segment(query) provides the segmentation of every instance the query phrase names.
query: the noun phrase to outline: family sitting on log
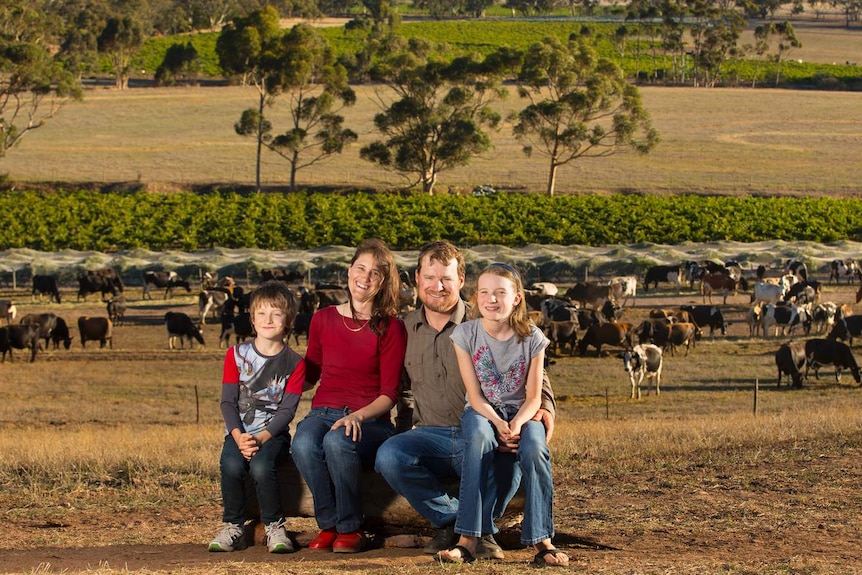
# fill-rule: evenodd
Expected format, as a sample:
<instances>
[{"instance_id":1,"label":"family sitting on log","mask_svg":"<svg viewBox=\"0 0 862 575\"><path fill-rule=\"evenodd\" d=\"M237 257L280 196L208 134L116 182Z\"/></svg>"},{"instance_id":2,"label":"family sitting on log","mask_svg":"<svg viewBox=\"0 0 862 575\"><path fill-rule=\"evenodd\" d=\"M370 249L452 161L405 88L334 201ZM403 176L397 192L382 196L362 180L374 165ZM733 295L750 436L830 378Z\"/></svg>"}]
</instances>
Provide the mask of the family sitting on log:
<instances>
[{"instance_id":1,"label":"family sitting on log","mask_svg":"<svg viewBox=\"0 0 862 575\"><path fill-rule=\"evenodd\" d=\"M348 270L348 302L319 311L312 318L304 360L273 335L292 321L296 307L263 295L251 302L257 336L253 342L229 348L225 361L222 408L227 429L221 464L225 527L209 547L212 552L244 548L243 523L249 518L240 487L248 476L253 480L270 552L290 552L296 549L284 530L285 512L302 504L302 494L279 492L275 475L288 461L289 430L302 389L317 386L310 413L299 423L289 452L313 499L313 511L320 531L308 546L311 550L356 553L368 547L364 528L370 485L363 486L363 469L371 467L437 531L423 550L445 564L504 558L503 550L494 538L497 523L523 481L526 494L521 542L536 547L536 565L567 566L569 556L553 547L553 488L549 447L554 425L554 396L542 365L547 339L527 318L523 284L517 270L506 264L490 264L479 276L476 302L472 306L460 299L466 273L464 258L456 247L447 241L430 242L420 249L415 277L420 307L397 320L399 279L394 257L384 242L366 239L356 250ZM461 478L458 496L452 492L452 479ZM389 413L398 402L397 429Z\"/></svg>"}]
</instances>

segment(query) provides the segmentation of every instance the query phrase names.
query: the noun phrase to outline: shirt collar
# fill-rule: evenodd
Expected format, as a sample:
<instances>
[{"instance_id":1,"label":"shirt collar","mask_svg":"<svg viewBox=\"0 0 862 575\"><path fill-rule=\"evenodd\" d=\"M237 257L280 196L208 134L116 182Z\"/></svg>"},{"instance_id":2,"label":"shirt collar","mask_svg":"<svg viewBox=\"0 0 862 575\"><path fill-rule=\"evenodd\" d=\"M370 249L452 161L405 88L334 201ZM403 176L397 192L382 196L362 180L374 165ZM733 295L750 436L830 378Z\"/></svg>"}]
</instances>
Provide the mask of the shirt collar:
<instances>
[{"instance_id":1,"label":"shirt collar","mask_svg":"<svg viewBox=\"0 0 862 575\"><path fill-rule=\"evenodd\" d=\"M424 311L424 306L421 306L405 317L405 325L414 332L422 326L428 326ZM466 321L468 307L462 299L459 299L455 309L451 315L448 323L456 325Z\"/></svg>"}]
</instances>

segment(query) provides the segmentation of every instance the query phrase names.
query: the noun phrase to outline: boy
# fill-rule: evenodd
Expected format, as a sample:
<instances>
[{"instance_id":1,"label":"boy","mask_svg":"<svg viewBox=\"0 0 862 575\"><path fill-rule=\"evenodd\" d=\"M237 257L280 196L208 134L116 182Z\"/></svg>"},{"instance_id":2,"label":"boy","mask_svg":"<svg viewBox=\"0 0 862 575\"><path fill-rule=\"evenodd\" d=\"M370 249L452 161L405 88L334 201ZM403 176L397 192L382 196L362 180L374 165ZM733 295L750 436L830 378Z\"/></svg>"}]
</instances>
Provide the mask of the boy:
<instances>
[{"instance_id":1,"label":"boy","mask_svg":"<svg viewBox=\"0 0 862 575\"><path fill-rule=\"evenodd\" d=\"M224 365L221 406L226 433L220 460L221 486L223 502L223 529L209 545L211 552L240 550L246 546L243 528L245 521L245 486L248 476L252 478L260 508L261 521L265 524L268 551L272 553L288 553L296 551L284 528L285 519L282 512L276 470L281 460L289 454L290 440L289 425L295 414L305 378L304 359L285 343L292 322L297 312L296 300L284 282L274 280L265 282L252 293L249 309L256 337L251 341L242 342L227 350Z\"/></svg>"}]
</instances>

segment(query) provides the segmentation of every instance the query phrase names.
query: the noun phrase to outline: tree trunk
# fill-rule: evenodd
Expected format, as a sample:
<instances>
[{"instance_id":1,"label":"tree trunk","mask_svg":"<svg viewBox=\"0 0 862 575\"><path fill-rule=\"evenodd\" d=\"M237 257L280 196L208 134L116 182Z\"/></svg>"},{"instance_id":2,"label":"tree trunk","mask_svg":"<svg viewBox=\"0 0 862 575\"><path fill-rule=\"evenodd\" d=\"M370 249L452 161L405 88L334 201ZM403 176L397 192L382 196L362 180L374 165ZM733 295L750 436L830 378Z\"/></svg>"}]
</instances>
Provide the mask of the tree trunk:
<instances>
[{"instance_id":1,"label":"tree trunk","mask_svg":"<svg viewBox=\"0 0 862 575\"><path fill-rule=\"evenodd\" d=\"M264 118L263 114L265 105L265 93L261 92L259 95L259 110L257 133L256 169L255 188L258 193L261 189L261 162L263 142L263 128Z\"/></svg>"},{"instance_id":2,"label":"tree trunk","mask_svg":"<svg viewBox=\"0 0 862 575\"><path fill-rule=\"evenodd\" d=\"M547 185L547 191L549 196L553 196L555 187L556 172L559 166L553 161L551 163Z\"/></svg>"}]
</instances>

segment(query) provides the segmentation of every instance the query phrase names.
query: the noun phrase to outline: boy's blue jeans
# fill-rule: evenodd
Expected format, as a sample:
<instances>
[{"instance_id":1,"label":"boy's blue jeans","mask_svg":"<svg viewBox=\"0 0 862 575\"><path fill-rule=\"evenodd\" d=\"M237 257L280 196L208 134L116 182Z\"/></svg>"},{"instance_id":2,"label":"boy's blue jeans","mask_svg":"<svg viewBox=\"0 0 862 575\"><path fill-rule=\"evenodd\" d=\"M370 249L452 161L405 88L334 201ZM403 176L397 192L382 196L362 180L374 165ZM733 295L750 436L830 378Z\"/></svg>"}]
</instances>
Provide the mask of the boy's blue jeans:
<instances>
[{"instance_id":1,"label":"boy's blue jeans","mask_svg":"<svg viewBox=\"0 0 862 575\"><path fill-rule=\"evenodd\" d=\"M260 509L261 521L266 525L282 519L283 513L277 478L277 467L289 453L290 440L289 436L274 437L263 444L251 460L245 460L232 436L226 434L220 460L221 486L223 505L223 521L227 523L243 524L245 520L250 518L246 516L246 484L248 477L252 479Z\"/></svg>"}]
</instances>

